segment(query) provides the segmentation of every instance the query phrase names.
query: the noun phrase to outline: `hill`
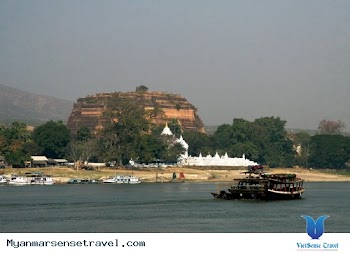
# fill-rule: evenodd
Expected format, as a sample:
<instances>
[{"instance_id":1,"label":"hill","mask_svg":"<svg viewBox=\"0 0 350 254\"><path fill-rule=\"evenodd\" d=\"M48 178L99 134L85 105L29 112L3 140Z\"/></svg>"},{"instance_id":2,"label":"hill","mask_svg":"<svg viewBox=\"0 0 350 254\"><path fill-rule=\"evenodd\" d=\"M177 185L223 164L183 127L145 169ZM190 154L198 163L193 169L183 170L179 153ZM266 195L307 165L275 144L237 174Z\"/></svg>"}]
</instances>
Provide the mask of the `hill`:
<instances>
[{"instance_id":1,"label":"hill","mask_svg":"<svg viewBox=\"0 0 350 254\"><path fill-rule=\"evenodd\" d=\"M61 120L66 123L73 106L73 102L48 96L40 95L27 92L0 84L0 123L6 125L16 121L23 122L34 125L38 125L46 122L50 120Z\"/></svg>"}]
</instances>

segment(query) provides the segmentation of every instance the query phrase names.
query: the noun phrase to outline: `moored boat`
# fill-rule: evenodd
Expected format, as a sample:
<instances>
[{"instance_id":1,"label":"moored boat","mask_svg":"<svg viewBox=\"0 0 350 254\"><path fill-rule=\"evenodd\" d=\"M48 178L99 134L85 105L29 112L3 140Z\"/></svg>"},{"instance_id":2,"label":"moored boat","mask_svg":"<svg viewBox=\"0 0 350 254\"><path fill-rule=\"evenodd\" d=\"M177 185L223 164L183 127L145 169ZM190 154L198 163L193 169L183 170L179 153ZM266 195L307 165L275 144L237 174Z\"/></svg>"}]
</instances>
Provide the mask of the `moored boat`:
<instances>
[{"instance_id":1,"label":"moored boat","mask_svg":"<svg viewBox=\"0 0 350 254\"><path fill-rule=\"evenodd\" d=\"M90 179L84 179L76 178L72 178L70 179L69 179L67 183L70 184L96 184L100 182L98 180Z\"/></svg>"},{"instance_id":2,"label":"moored boat","mask_svg":"<svg viewBox=\"0 0 350 254\"><path fill-rule=\"evenodd\" d=\"M8 182L8 184L19 185L50 185L54 184L54 180L53 180L52 176L46 175L40 172L35 172L31 173L26 173L23 175L12 174Z\"/></svg>"},{"instance_id":3,"label":"moored boat","mask_svg":"<svg viewBox=\"0 0 350 254\"><path fill-rule=\"evenodd\" d=\"M0 184L5 184L9 181L8 180L4 175L0 175Z\"/></svg>"},{"instance_id":4,"label":"moored boat","mask_svg":"<svg viewBox=\"0 0 350 254\"><path fill-rule=\"evenodd\" d=\"M247 177L239 179L235 179L237 182L237 184L232 186L226 190L222 190L218 193L211 193L215 198L222 199L254 199L273 200L277 200L300 199L304 191L305 191L303 185L304 179L297 178L295 174L273 174L263 173L263 166L255 166L249 168L247 172L243 172Z\"/></svg>"},{"instance_id":5,"label":"moored boat","mask_svg":"<svg viewBox=\"0 0 350 254\"><path fill-rule=\"evenodd\" d=\"M141 183L141 182L138 177L131 175L117 175L111 178L105 179L104 178L103 182L106 183L127 184L137 184Z\"/></svg>"}]
</instances>

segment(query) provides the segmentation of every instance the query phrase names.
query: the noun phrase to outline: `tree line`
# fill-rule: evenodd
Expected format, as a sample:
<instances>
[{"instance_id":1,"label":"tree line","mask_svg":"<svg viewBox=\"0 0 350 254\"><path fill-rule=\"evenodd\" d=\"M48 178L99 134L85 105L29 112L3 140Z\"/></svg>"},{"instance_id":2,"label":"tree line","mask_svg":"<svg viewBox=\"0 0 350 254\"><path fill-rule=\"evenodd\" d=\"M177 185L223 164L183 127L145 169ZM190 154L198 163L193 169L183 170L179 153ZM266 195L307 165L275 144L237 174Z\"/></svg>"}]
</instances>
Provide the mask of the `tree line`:
<instances>
[{"instance_id":1,"label":"tree line","mask_svg":"<svg viewBox=\"0 0 350 254\"><path fill-rule=\"evenodd\" d=\"M75 133L71 133L62 121L50 121L37 127L32 131L28 130L25 123L13 122L11 126L0 126L0 155L4 156L7 163L15 167L23 167L32 155L43 155L49 158L65 158L71 161L106 162L114 162L120 166L128 164L130 159L143 163L161 162L176 163L179 156L185 151L180 144L174 142L173 137L165 137L160 135L164 126L158 126L148 119L158 112L147 112L135 101L115 95L103 115L100 130L93 132L84 126ZM288 132L285 127L286 122L278 117L261 117L253 121L237 118L233 119L232 124L221 124L213 134L209 134L190 131L182 132L181 127L175 118L168 125L177 138L181 134L189 145L189 155L195 156L227 152L230 157L241 157L244 153L247 158L270 167L289 167L298 166L308 168L329 168L338 169L347 168L350 158L350 137L342 135L343 123L324 120L320 122L317 133L312 135L304 131L296 132Z\"/></svg>"}]
</instances>

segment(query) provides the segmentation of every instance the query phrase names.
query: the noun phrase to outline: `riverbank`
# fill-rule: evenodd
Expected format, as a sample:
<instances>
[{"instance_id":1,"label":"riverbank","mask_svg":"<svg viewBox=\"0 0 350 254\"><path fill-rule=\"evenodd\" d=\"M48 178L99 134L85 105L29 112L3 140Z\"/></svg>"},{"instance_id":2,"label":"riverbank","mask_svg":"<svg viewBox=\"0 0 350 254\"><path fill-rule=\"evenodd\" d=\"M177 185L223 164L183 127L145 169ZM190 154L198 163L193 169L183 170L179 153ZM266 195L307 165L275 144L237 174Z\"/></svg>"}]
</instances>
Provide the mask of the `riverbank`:
<instances>
[{"instance_id":1,"label":"riverbank","mask_svg":"<svg viewBox=\"0 0 350 254\"><path fill-rule=\"evenodd\" d=\"M173 175L175 172L177 177L174 181L197 182L231 182L237 178L241 178L243 169L235 169L213 168L208 169L202 168L171 167L165 168L151 168L135 169L119 168L115 169L111 168L100 168L96 170L89 171L83 170L75 170L71 168L59 167L50 167L46 168L4 169L0 174L3 174L9 178L12 173L23 174L26 172L41 172L53 176L56 183L67 183L69 179L75 178L95 180L102 180L117 175L133 175L138 177L143 182L169 182L173 181ZM350 182L350 174L332 170L320 170L293 168L277 168L273 169L268 169L265 171L273 174L282 173L293 173L307 182L336 182L343 181ZM181 179L180 174L185 177Z\"/></svg>"}]
</instances>

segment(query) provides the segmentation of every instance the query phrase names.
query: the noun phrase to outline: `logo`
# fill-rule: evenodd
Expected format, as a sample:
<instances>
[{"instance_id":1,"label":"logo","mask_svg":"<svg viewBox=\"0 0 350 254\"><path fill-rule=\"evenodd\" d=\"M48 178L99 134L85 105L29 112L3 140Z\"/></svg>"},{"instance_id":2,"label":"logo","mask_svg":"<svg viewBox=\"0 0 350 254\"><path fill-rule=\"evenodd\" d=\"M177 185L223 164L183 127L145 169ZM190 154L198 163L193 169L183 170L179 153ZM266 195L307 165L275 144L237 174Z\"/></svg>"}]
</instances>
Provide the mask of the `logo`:
<instances>
[{"instance_id":1,"label":"logo","mask_svg":"<svg viewBox=\"0 0 350 254\"><path fill-rule=\"evenodd\" d=\"M326 215L321 216L315 220L310 216L304 215L300 216L303 217L306 221L306 233L313 239L319 239L319 237L323 235L324 231L324 221L330 216Z\"/></svg>"}]
</instances>

